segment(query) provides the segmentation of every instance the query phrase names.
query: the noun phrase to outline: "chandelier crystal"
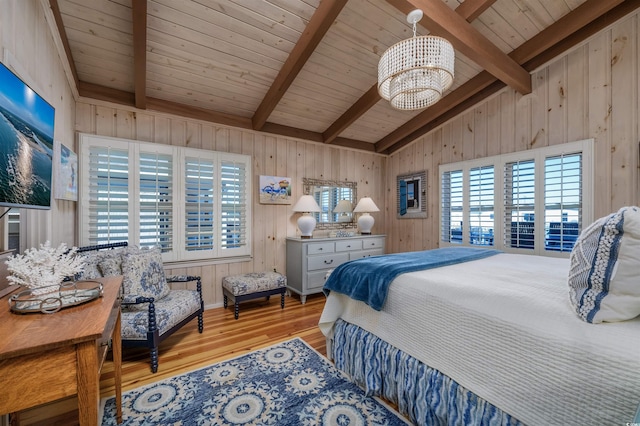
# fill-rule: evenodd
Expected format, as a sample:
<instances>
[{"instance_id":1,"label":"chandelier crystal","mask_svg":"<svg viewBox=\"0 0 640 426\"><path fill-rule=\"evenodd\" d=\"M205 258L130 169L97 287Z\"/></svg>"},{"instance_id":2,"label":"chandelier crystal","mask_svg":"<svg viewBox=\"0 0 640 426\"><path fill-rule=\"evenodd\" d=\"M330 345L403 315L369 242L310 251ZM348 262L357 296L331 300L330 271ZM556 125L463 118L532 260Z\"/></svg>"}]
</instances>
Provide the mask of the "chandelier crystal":
<instances>
[{"instance_id":1,"label":"chandelier crystal","mask_svg":"<svg viewBox=\"0 0 640 426\"><path fill-rule=\"evenodd\" d=\"M422 10L413 10L407 17L407 21L413 25L413 37L395 44L385 51L380 60L378 67L378 89L380 96L391 103L392 107L401 110L413 110L422 109L432 105L439 101L443 93L453 84L455 55L452 45L446 39L435 36L416 36L416 25L422 18L423 14Z\"/></svg>"}]
</instances>

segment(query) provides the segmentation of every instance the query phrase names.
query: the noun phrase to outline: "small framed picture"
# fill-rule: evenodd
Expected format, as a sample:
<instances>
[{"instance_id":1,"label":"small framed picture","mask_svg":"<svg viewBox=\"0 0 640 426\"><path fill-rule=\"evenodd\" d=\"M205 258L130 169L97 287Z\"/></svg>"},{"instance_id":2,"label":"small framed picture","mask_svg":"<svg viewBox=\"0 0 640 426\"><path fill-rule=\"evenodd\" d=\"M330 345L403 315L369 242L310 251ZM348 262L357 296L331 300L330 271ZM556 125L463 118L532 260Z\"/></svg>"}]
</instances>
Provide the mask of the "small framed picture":
<instances>
[{"instance_id":1,"label":"small framed picture","mask_svg":"<svg viewBox=\"0 0 640 426\"><path fill-rule=\"evenodd\" d=\"M291 177L269 176L259 176L259 199L261 204L292 204L291 193Z\"/></svg>"},{"instance_id":2,"label":"small framed picture","mask_svg":"<svg viewBox=\"0 0 640 426\"><path fill-rule=\"evenodd\" d=\"M55 178L54 195L56 199L61 199L66 200L77 201L78 194L77 189L78 163L77 154L59 141L55 141L54 146L54 156Z\"/></svg>"}]
</instances>

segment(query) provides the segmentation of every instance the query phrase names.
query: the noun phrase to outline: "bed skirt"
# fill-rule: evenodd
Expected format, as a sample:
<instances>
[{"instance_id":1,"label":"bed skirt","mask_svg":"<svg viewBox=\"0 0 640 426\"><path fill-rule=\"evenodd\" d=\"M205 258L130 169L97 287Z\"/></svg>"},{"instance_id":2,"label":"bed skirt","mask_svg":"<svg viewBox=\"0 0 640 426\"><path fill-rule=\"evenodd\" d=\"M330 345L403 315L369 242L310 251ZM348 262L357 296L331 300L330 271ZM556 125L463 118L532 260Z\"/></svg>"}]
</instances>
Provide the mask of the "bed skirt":
<instances>
[{"instance_id":1,"label":"bed skirt","mask_svg":"<svg viewBox=\"0 0 640 426\"><path fill-rule=\"evenodd\" d=\"M413 424L420 425L523 425L519 421L461 386L447 376L408 355L372 334L359 327L339 319L335 325L333 336L327 347L330 356L338 368L351 376L352 380L366 391L368 395L381 397L397 405L399 412L409 418Z\"/></svg>"}]
</instances>

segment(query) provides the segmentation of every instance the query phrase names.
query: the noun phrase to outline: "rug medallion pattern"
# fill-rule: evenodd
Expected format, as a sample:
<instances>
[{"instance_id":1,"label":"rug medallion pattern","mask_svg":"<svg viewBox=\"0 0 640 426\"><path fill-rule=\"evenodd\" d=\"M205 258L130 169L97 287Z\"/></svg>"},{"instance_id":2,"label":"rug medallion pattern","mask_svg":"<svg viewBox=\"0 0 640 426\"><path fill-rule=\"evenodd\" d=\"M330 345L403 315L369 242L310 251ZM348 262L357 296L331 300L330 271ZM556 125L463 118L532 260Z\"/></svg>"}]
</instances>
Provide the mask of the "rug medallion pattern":
<instances>
[{"instance_id":1,"label":"rug medallion pattern","mask_svg":"<svg viewBox=\"0 0 640 426\"><path fill-rule=\"evenodd\" d=\"M297 338L280 344L127 392L123 394L123 426L150 425L337 425L342 426L365 425L406 425L405 420L392 410L372 397L367 397L361 389L350 381L325 358L319 354L300 339ZM112 397L103 402L102 426L115 426L115 399Z\"/></svg>"}]
</instances>

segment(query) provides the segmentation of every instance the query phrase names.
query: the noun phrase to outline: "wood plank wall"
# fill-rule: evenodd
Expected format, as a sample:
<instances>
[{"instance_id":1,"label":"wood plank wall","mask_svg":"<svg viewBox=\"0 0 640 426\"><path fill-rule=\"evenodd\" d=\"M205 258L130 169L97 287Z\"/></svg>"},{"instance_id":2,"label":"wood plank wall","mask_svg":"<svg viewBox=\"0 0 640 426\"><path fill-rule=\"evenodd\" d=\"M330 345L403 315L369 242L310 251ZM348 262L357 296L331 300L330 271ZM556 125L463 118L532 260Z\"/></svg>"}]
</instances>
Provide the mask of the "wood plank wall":
<instances>
[{"instance_id":1,"label":"wood plank wall","mask_svg":"<svg viewBox=\"0 0 640 426\"><path fill-rule=\"evenodd\" d=\"M2 0L0 14L0 60L12 69L49 103L55 108L55 119L54 138L69 147L74 147L75 109L75 100L57 51L55 42L45 16L45 11L39 0L13 1ZM75 240L75 202L60 200L53 198L51 211L21 209L22 224L21 229L21 245L25 248L33 247L48 240L54 245L64 242L72 245ZM4 224L6 220L0 222Z\"/></svg>"},{"instance_id":2,"label":"wood plank wall","mask_svg":"<svg viewBox=\"0 0 640 426\"><path fill-rule=\"evenodd\" d=\"M595 138L594 218L598 218L627 205L636 205L640 203L638 172L640 111L639 106L640 33L639 26L640 12L634 12L565 54L532 73L533 93L523 96L507 88L392 155L388 158L387 193L387 206L396 206L396 176L403 174L427 169L427 219L398 219L393 207L386 212L387 252L393 252L438 248L439 228L439 186L438 165L447 163L524 150L590 138Z\"/></svg>"},{"instance_id":3,"label":"wood plank wall","mask_svg":"<svg viewBox=\"0 0 640 426\"><path fill-rule=\"evenodd\" d=\"M286 237L299 235L296 224L298 215L291 211L293 205L263 205L258 202L258 178L261 174L292 177L292 191L294 203L302 193L302 177L308 178L355 181L359 197L369 195L384 209L386 157L376 154L274 136L268 134L223 127L204 122L83 99L77 105L76 128L78 132L158 143L251 155L253 160L253 261L220 264L184 269L175 268L168 271L173 274L185 273L202 276L205 305L219 307L222 303L221 280L226 275L274 269L285 271ZM384 213L376 213L375 233L383 233L385 228ZM316 231L314 235L319 236L327 231Z\"/></svg>"}]
</instances>

